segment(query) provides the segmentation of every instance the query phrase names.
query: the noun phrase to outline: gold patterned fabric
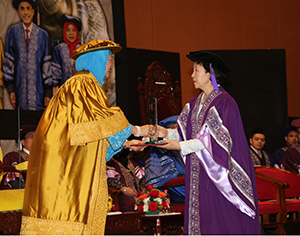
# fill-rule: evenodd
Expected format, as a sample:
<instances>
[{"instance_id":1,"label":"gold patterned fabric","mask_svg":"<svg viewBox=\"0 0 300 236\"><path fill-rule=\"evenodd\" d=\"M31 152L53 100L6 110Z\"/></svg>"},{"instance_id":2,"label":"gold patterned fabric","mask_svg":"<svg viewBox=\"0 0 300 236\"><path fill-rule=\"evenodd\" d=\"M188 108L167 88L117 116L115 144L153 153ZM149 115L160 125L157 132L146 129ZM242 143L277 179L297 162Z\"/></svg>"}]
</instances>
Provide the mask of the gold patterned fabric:
<instances>
[{"instance_id":1,"label":"gold patterned fabric","mask_svg":"<svg viewBox=\"0 0 300 236\"><path fill-rule=\"evenodd\" d=\"M105 93L93 74L88 72L78 72L63 84L53 97L43 115L36 130L29 158L22 222L21 234L98 234L103 235L106 221L107 203L108 197L106 175L106 150L109 144L106 138L126 128L129 124L122 112L119 108L109 108Z\"/></svg>"},{"instance_id":2,"label":"gold patterned fabric","mask_svg":"<svg viewBox=\"0 0 300 236\"><path fill-rule=\"evenodd\" d=\"M122 48L119 44L109 40L92 40L82 45L72 52L72 59L76 59L81 55L90 52L101 50L105 50L109 49L114 54L120 51Z\"/></svg>"}]
</instances>

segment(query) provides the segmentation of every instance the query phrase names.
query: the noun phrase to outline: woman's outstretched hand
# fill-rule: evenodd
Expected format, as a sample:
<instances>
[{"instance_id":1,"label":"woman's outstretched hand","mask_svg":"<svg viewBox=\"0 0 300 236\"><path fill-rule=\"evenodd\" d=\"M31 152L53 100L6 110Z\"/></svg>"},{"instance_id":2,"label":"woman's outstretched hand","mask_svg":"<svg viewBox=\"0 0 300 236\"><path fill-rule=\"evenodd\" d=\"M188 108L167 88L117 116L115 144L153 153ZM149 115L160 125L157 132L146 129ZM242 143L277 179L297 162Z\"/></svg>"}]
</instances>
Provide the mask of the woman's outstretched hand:
<instances>
[{"instance_id":1,"label":"woman's outstretched hand","mask_svg":"<svg viewBox=\"0 0 300 236\"><path fill-rule=\"evenodd\" d=\"M124 195L131 197L136 197L137 195L131 188L127 187L123 187L121 190Z\"/></svg>"},{"instance_id":2,"label":"woman's outstretched hand","mask_svg":"<svg viewBox=\"0 0 300 236\"><path fill-rule=\"evenodd\" d=\"M156 137L162 138L166 138L168 136L168 132L166 128L163 127L158 125L154 126L155 125L148 125L150 126L149 131L149 137L150 137L154 139L158 138Z\"/></svg>"},{"instance_id":3,"label":"woman's outstretched hand","mask_svg":"<svg viewBox=\"0 0 300 236\"><path fill-rule=\"evenodd\" d=\"M181 149L179 142L174 140L164 140L163 145L159 146L162 148L170 150L176 150L180 151Z\"/></svg>"},{"instance_id":4,"label":"woman's outstretched hand","mask_svg":"<svg viewBox=\"0 0 300 236\"><path fill-rule=\"evenodd\" d=\"M144 143L145 145L144 141L138 140L132 139L134 140L128 140L126 143L126 148L129 148L133 150L134 151L138 152L143 151L146 146L143 146Z\"/></svg>"}]
</instances>

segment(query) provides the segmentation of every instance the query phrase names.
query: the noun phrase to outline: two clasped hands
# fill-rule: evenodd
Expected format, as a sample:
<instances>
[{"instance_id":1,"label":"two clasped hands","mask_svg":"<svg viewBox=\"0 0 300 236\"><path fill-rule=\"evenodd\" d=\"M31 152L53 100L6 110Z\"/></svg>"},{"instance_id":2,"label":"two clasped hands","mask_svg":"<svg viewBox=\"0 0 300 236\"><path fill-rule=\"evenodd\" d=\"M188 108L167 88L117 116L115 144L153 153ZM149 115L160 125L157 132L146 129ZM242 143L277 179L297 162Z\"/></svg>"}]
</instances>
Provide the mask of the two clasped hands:
<instances>
[{"instance_id":1,"label":"two clasped hands","mask_svg":"<svg viewBox=\"0 0 300 236\"><path fill-rule=\"evenodd\" d=\"M164 139L162 143L164 145L160 145L159 147L170 150L176 150L180 151L181 149L178 141L172 140L173 139L168 139L168 129L158 125L154 126L155 125L145 125L140 127L138 126L132 126L132 134L136 137L148 137L155 140L158 136L160 138L164 138ZM134 151L141 151L147 146L145 145L144 147L145 142L141 140L135 139L131 140L126 140L123 145L124 148L130 148Z\"/></svg>"}]
</instances>

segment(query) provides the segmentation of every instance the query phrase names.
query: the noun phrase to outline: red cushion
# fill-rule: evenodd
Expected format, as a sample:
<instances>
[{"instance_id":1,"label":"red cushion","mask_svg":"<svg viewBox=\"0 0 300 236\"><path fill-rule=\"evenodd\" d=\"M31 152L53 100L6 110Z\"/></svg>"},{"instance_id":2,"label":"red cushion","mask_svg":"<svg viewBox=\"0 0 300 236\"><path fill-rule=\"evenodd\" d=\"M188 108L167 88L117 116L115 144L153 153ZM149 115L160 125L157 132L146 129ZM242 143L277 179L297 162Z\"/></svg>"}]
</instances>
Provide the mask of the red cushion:
<instances>
[{"instance_id":1,"label":"red cushion","mask_svg":"<svg viewBox=\"0 0 300 236\"><path fill-rule=\"evenodd\" d=\"M286 211L289 212L293 212L300 211L300 200L286 200Z\"/></svg>"},{"instance_id":2,"label":"red cushion","mask_svg":"<svg viewBox=\"0 0 300 236\"><path fill-rule=\"evenodd\" d=\"M281 212L280 206L278 202L274 202L264 201L262 202L258 202L259 212L260 215L268 214L272 214Z\"/></svg>"},{"instance_id":3,"label":"red cushion","mask_svg":"<svg viewBox=\"0 0 300 236\"><path fill-rule=\"evenodd\" d=\"M291 186L285 190L286 196L288 198L296 197L300 197L300 175L294 174L296 173L291 173L291 172L279 169L270 167L263 167L262 166L255 168L255 171L266 175L284 182L288 183Z\"/></svg>"},{"instance_id":4,"label":"red cushion","mask_svg":"<svg viewBox=\"0 0 300 236\"><path fill-rule=\"evenodd\" d=\"M185 177L179 177L172 179L166 182L164 185L172 185L177 184L175 185L180 184L185 185Z\"/></svg>"},{"instance_id":5,"label":"red cushion","mask_svg":"<svg viewBox=\"0 0 300 236\"><path fill-rule=\"evenodd\" d=\"M267 200L276 199L276 188L275 184L271 182L264 179L260 178L257 176L256 175L257 192L259 201L260 200Z\"/></svg>"}]
</instances>

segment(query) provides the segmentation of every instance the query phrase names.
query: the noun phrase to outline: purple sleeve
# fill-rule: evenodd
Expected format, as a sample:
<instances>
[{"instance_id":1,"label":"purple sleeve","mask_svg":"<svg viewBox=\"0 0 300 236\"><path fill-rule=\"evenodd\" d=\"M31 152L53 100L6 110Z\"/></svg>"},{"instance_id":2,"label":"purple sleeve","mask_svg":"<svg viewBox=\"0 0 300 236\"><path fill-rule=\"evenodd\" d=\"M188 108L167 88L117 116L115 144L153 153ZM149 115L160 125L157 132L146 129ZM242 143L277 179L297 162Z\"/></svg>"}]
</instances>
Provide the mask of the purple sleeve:
<instances>
[{"instance_id":1,"label":"purple sleeve","mask_svg":"<svg viewBox=\"0 0 300 236\"><path fill-rule=\"evenodd\" d=\"M4 157L3 160L3 164L7 166L15 165L15 164L19 163L18 158L18 152L9 152L11 153L7 153Z\"/></svg>"},{"instance_id":2,"label":"purple sleeve","mask_svg":"<svg viewBox=\"0 0 300 236\"><path fill-rule=\"evenodd\" d=\"M286 171L287 170L298 174L298 170L295 164L299 165L300 163L300 154L295 148L291 147L292 148L287 149L284 156L283 161L282 163Z\"/></svg>"}]
</instances>

